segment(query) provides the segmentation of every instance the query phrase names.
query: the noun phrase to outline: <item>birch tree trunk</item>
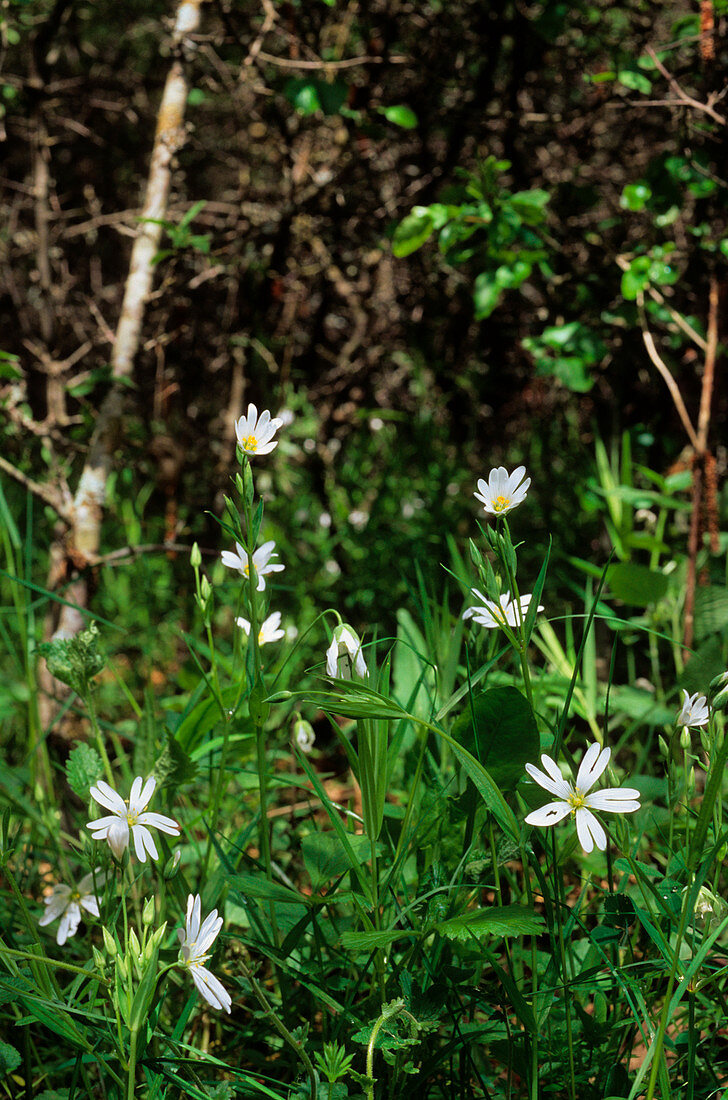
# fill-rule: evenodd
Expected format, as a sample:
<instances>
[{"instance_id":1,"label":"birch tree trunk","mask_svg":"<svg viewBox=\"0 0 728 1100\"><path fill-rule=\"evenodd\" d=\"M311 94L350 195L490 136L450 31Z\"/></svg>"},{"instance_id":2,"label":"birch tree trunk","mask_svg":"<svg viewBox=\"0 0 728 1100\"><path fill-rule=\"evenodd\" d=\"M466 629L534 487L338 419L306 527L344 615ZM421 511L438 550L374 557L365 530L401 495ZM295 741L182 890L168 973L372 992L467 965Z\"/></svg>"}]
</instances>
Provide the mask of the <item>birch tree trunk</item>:
<instances>
[{"instance_id":1,"label":"birch tree trunk","mask_svg":"<svg viewBox=\"0 0 728 1100\"><path fill-rule=\"evenodd\" d=\"M123 439L124 382L131 377L135 358L138 351L146 305L151 291L154 269L153 260L159 248L168 201L172 160L185 141L184 119L189 87L185 66L195 47L189 37L199 28L201 0L181 0L177 8L172 36L173 61L165 85L160 105L139 230L133 245L121 312L111 355L112 386L100 409L84 467L71 505L66 514L68 525L61 547L62 556L79 571L78 577L65 593L66 600L85 608L88 602L88 584L84 568L98 553L107 481L116 449ZM70 637L84 626L83 616L72 607L62 604L57 626L47 625L47 636ZM54 685L43 662L40 671L45 729L51 722ZM52 561L60 555L56 545L51 551Z\"/></svg>"}]
</instances>

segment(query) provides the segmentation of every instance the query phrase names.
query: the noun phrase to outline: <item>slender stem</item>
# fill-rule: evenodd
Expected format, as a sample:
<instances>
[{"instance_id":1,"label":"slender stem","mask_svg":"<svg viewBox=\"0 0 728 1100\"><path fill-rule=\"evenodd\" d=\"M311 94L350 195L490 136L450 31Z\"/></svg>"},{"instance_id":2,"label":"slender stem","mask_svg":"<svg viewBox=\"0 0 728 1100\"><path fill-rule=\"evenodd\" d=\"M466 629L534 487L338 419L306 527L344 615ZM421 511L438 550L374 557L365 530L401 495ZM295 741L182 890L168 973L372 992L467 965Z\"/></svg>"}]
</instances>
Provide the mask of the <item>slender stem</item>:
<instances>
[{"instance_id":1,"label":"slender stem","mask_svg":"<svg viewBox=\"0 0 728 1100\"><path fill-rule=\"evenodd\" d=\"M563 895L563 885L558 868L558 855L555 835L552 831L553 859L553 869L554 883L556 892L555 905L557 920L562 982L569 1062L569 1092L571 1100L576 1100L575 1069L573 1047L573 1037L571 1017L571 1000L569 988L565 949L562 906L566 904Z\"/></svg>"},{"instance_id":2,"label":"slender stem","mask_svg":"<svg viewBox=\"0 0 728 1100\"><path fill-rule=\"evenodd\" d=\"M128 1066L127 1089L127 1100L133 1100L135 1089L136 1063L137 1059L137 1050L138 1030L135 1028L131 1030Z\"/></svg>"},{"instance_id":3,"label":"slender stem","mask_svg":"<svg viewBox=\"0 0 728 1100\"><path fill-rule=\"evenodd\" d=\"M114 784L114 778L111 766L98 720L92 692L93 690L89 683L84 699L89 717L95 737L96 746L101 757L108 782L113 788Z\"/></svg>"}]
</instances>

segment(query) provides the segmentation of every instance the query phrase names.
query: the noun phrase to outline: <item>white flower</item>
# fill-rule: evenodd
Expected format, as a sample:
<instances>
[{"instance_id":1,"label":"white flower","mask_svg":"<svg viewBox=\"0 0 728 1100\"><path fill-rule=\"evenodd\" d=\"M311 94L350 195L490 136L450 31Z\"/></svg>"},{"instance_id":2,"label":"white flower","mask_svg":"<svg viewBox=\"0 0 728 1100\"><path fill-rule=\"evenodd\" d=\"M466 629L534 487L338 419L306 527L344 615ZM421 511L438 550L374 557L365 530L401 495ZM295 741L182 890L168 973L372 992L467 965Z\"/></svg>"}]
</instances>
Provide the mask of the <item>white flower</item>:
<instances>
[{"instance_id":1,"label":"white flower","mask_svg":"<svg viewBox=\"0 0 728 1100\"><path fill-rule=\"evenodd\" d=\"M248 407L247 416L241 416L235 424L235 428L238 444L246 455L264 455L270 453L277 445L277 441L273 441L273 437L278 429L285 423L281 417L271 418L270 410L263 410L259 418L256 406L251 403Z\"/></svg>"},{"instance_id":2,"label":"white flower","mask_svg":"<svg viewBox=\"0 0 728 1100\"><path fill-rule=\"evenodd\" d=\"M706 725L709 720L709 710L706 704L706 696L696 693L690 696L686 690L682 688L683 700L682 707L676 719L676 725L684 727L696 727Z\"/></svg>"},{"instance_id":3,"label":"white flower","mask_svg":"<svg viewBox=\"0 0 728 1100\"><path fill-rule=\"evenodd\" d=\"M608 788L588 793L607 767L611 753L610 747L600 749L599 743L594 743L587 748L580 765L575 784L564 778L557 763L545 754L541 756L541 761L548 775L529 763L525 765L528 774L542 787L558 797L559 801L549 803L530 813L525 819L527 825L548 826L555 824L571 814L575 816L578 838L585 852L590 853L595 846L603 851L607 845L607 839L604 829L591 811L598 810L619 813L633 812L640 808L638 790L630 788Z\"/></svg>"},{"instance_id":4,"label":"white flower","mask_svg":"<svg viewBox=\"0 0 728 1100\"><path fill-rule=\"evenodd\" d=\"M187 968L193 981L201 995L213 1008L224 1009L228 1014L231 1010L231 997L220 981L204 965L210 954L210 949L223 924L223 920L214 909L201 924L201 900L199 894L193 895L188 895L185 930L179 929L178 934L180 942L181 965Z\"/></svg>"},{"instance_id":5,"label":"white flower","mask_svg":"<svg viewBox=\"0 0 728 1100\"><path fill-rule=\"evenodd\" d=\"M524 466L518 466L510 476L504 466L492 469L487 482L482 479L478 480L478 492L474 493L475 497L483 503L486 512L497 515L506 513L521 503L525 498L531 482L530 478L523 479L526 471Z\"/></svg>"},{"instance_id":6,"label":"white flower","mask_svg":"<svg viewBox=\"0 0 728 1100\"><path fill-rule=\"evenodd\" d=\"M364 678L369 673L362 653L361 641L351 627L345 624L341 624L334 629L331 643L326 653L327 661L327 675L331 677L344 677L350 675L352 664L358 676Z\"/></svg>"},{"instance_id":7,"label":"white flower","mask_svg":"<svg viewBox=\"0 0 728 1100\"><path fill-rule=\"evenodd\" d=\"M263 591L266 587L265 576L271 573L284 571L285 565L274 563L270 560L278 555L274 550L276 543L272 540L261 545L252 555L254 569L258 580L257 591ZM237 554L230 551L222 551L221 558L224 565L237 571L248 578L249 574L249 564L247 550L236 541Z\"/></svg>"},{"instance_id":8,"label":"white flower","mask_svg":"<svg viewBox=\"0 0 728 1100\"><path fill-rule=\"evenodd\" d=\"M281 620L281 612L274 612L263 622L258 634L258 642L260 646L272 642L279 640L285 636L285 630L279 629ZM238 617L236 620L237 625L243 629L248 636L250 635L251 623L243 617Z\"/></svg>"},{"instance_id":9,"label":"white flower","mask_svg":"<svg viewBox=\"0 0 728 1100\"><path fill-rule=\"evenodd\" d=\"M472 588L473 594L483 601L482 606L469 607L463 614L463 619L472 618L479 624L489 629L507 625L514 629L520 626L526 618L532 597L531 593L521 596L518 604L511 598L510 591L500 595L498 603L487 599L479 590ZM538 611L544 611L544 606L538 605Z\"/></svg>"},{"instance_id":10,"label":"white flower","mask_svg":"<svg viewBox=\"0 0 728 1100\"><path fill-rule=\"evenodd\" d=\"M94 840L107 840L115 857L119 860L129 844L129 832L131 832L137 857L142 862L146 862L147 852L154 859L158 859L158 852L148 825L171 835L179 835L180 827L172 818L153 812L144 812L155 790L156 782L154 777L148 778L145 784L140 776L133 780L128 805L109 784L102 780L89 789L92 796L101 806L111 811L111 815L90 822L86 825L92 832Z\"/></svg>"},{"instance_id":11,"label":"white flower","mask_svg":"<svg viewBox=\"0 0 728 1100\"><path fill-rule=\"evenodd\" d=\"M75 935L82 917L82 908L96 917L100 916L98 898L93 894L94 882L94 873L89 873L83 877L75 888L60 882L54 886L50 895L43 899L47 910L39 920L39 926L45 926L61 917L55 941L62 946L67 939ZM96 884L102 886L104 879L97 868L96 875Z\"/></svg>"}]
</instances>

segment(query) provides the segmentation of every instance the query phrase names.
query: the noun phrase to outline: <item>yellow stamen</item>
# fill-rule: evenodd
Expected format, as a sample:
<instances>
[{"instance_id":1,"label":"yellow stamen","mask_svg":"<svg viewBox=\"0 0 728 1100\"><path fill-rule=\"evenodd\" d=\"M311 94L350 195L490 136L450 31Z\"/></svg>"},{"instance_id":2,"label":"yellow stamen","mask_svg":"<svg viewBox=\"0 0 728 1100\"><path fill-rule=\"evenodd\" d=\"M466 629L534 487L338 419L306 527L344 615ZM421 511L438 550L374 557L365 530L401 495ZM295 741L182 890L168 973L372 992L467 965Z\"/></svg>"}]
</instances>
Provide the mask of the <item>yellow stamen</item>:
<instances>
[{"instance_id":1,"label":"yellow stamen","mask_svg":"<svg viewBox=\"0 0 728 1100\"><path fill-rule=\"evenodd\" d=\"M240 441L240 445L243 450L249 452L257 453L258 443L257 439L254 435L250 435Z\"/></svg>"},{"instance_id":2,"label":"yellow stamen","mask_svg":"<svg viewBox=\"0 0 728 1100\"><path fill-rule=\"evenodd\" d=\"M574 813L585 806L585 795L576 789L567 797L566 801L570 806L573 814Z\"/></svg>"},{"instance_id":3,"label":"yellow stamen","mask_svg":"<svg viewBox=\"0 0 728 1100\"><path fill-rule=\"evenodd\" d=\"M491 503L495 512L499 513L507 509L510 504L510 499L502 495L493 499Z\"/></svg>"}]
</instances>

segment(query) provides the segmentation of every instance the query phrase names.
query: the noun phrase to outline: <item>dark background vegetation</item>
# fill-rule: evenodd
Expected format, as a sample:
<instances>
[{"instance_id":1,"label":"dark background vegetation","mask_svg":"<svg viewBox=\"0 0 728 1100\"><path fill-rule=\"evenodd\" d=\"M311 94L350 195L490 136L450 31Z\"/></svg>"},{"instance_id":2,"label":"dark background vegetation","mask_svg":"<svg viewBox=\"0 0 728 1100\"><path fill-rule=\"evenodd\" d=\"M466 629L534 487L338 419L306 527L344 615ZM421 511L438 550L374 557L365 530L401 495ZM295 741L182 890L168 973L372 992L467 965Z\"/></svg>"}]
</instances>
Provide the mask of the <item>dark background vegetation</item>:
<instances>
[{"instance_id":1,"label":"dark background vegetation","mask_svg":"<svg viewBox=\"0 0 728 1100\"><path fill-rule=\"evenodd\" d=\"M446 534L472 534L474 481L499 462L527 464L539 507L528 531L536 553L550 530L562 553L606 555L600 515L583 511L596 434L609 446L628 429L637 459L664 475L686 443L669 397L645 354L635 301L623 298L619 261L674 241L668 272L654 278L664 295L704 333L710 273L723 272L725 126L683 103L647 56L652 48L699 103L720 92L724 69L724 4L707 5L713 13L712 57L701 44L698 3L427 2L217 3L205 4L191 68L188 133L175 168L166 237L146 318L108 512L105 548L163 540L163 530L177 541L219 546L218 528L204 510L218 510L234 461L229 424L248 402L296 414L268 479L268 518L288 566L285 582L340 606L361 625L376 614L386 622L413 579L413 561L449 562ZM164 41L173 7L167 3L11 2L4 7L1 348L17 357L23 378L6 384L3 454L42 480L60 463L73 479L105 388L111 335L116 325L168 60ZM392 234L414 207L461 202L489 156L497 158L495 201L523 192L543 192L540 258L485 317L472 297L480 272L516 270L520 252L483 238L439 249L436 234L409 256L392 255ZM669 318L650 301L656 338L693 410L699 398L699 360ZM33 164L40 154L49 168L49 291L42 287ZM566 366L522 343L574 323L579 326ZM718 381L710 437L719 445L724 437L726 391ZM652 201L624 203L624 187L649 180ZM171 605L181 593L166 567L163 572ZM58 368L89 341L80 361ZM60 381L49 404L49 371Z\"/></svg>"}]
</instances>

